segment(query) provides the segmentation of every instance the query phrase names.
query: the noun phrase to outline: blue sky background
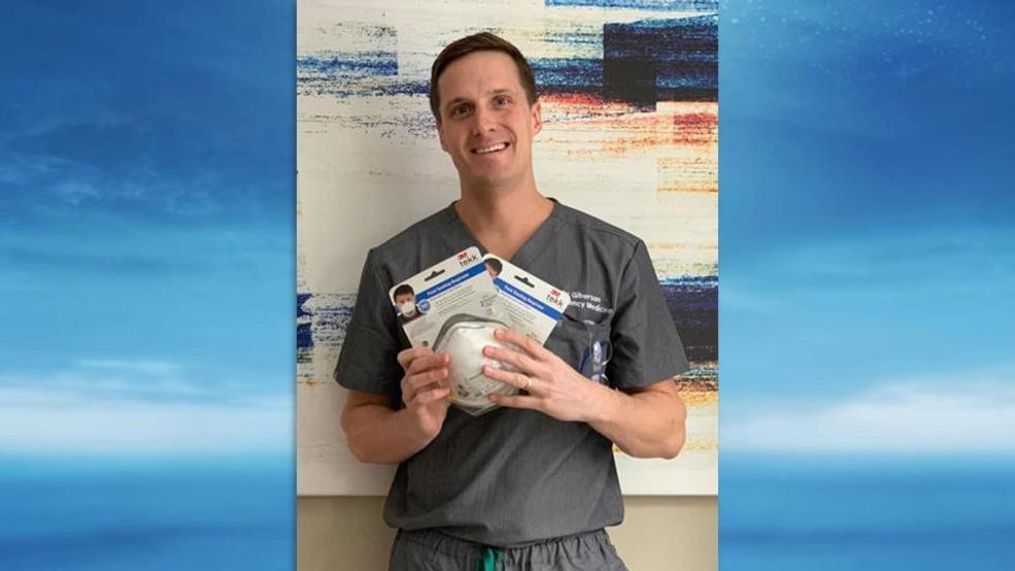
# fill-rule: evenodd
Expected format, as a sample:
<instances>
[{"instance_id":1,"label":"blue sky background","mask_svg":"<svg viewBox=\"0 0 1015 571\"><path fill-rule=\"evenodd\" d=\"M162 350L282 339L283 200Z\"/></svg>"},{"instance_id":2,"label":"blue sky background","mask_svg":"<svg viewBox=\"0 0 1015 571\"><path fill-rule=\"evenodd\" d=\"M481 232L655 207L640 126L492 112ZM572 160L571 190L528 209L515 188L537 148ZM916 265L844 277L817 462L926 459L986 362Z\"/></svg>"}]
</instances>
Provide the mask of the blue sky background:
<instances>
[{"instance_id":1,"label":"blue sky background","mask_svg":"<svg viewBox=\"0 0 1015 571\"><path fill-rule=\"evenodd\" d=\"M84 409L114 425L117 414L104 406L115 401L126 421L160 414L150 405L165 405L165 416L194 413L212 428L218 414L263 427L260 444L290 454L291 353L294 198L293 74L294 10L291 2L180 2L170 7L155 3L14 2L5 4L0 33L4 38L0 84L4 111L0 117L0 208L4 213L0 239L3 326L11 332L0 346L0 384L10 407L45 415L53 432L69 429ZM81 448L73 435L51 434L28 444L37 450ZM165 439L166 452L189 449L188 435ZM77 403L78 412L52 413L53 399ZM18 411L9 411L0 431L18 431ZM96 427L85 448L103 448L104 429ZM249 437L237 432L223 437L222 445ZM160 431L155 421L145 437ZM255 422L266 413L272 422Z\"/></svg>"},{"instance_id":2,"label":"blue sky background","mask_svg":"<svg viewBox=\"0 0 1015 571\"><path fill-rule=\"evenodd\" d=\"M723 2L720 27L721 511L723 569L953 568L957 561L978 569L999 568L1014 555L998 540L1015 530L1012 450L1015 446L1015 303L1015 219L1012 89L1015 85L1014 7L1001 1L857 3L776 0ZM294 263L294 7L292 2L19 2L5 2L0 23L0 309L4 333L0 346L1 552L9 568L154 569L183 552L197 568L239 561L247 568L278 568L291 562ZM211 538L229 536L228 545L249 547L243 560ZM57 558L70 539L74 558Z\"/></svg>"},{"instance_id":3,"label":"blue sky background","mask_svg":"<svg viewBox=\"0 0 1015 571\"><path fill-rule=\"evenodd\" d=\"M11 570L72 569L85 570L211 568L286 569L294 564L293 370L294 260L294 6L292 2L12 2L0 9L0 252L0 308L4 340L0 347L0 568Z\"/></svg>"},{"instance_id":4,"label":"blue sky background","mask_svg":"<svg viewBox=\"0 0 1015 571\"><path fill-rule=\"evenodd\" d=\"M1015 116L1009 101L1015 81L1015 42L1005 28L1015 14L1011 5L999 2L722 2L720 29L720 395L720 568L742 570L1011 568L1015 553L1008 540L1015 528L1015 338L1010 334L1015 316L1015 200L1010 189L1015 170L1010 138Z\"/></svg>"},{"instance_id":5,"label":"blue sky background","mask_svg":"<svg viewBox=\"0 0 1015 571\"><path fill-rule=\"evenodd\" d=\"M881 451L889 439L897 450L934 448L934 440L952 433L942 451L950 453L993 439L992 451L1012 451L1015 438L996 434L1013 426L982 406L986 401L1011 413L1015 360L1015 338L1010 334L1015 307L1006 294L1015 290L1015 198L1009 189L1015 169L1009 136L1015 112L1009 102L1015 69L1015 45L1005 26L1015 14L1010 5L998 2L945 3L912 1L890 3L734 2L722 4L720 50L721 112L720 179L721 333L723 449L805 447L841 448ZM980 413L992 419L962 435L954 434L956 421ZM871 426L897 429L893 435L838 434ZM798 426L782 426L774 417L793 417Z\"/></svg>"}]
</instances>

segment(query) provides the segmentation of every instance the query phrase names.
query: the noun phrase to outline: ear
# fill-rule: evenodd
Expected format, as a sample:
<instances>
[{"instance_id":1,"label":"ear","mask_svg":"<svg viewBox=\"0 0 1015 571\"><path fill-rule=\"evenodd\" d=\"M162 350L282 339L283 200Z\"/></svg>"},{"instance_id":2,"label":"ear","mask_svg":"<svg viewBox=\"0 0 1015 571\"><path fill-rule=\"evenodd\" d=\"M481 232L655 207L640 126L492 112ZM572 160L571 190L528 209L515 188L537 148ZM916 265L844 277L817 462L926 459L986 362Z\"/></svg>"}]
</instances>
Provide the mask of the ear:
<instances>
[{"instance_id":1,"label":"ear","mask_svg":"<svg viewBox=\"0 0 1015 571\"><path fill-rule=\"evenodd\" d=\"M540 102L537 100L532 106L530 111L531 115L532 123L533 135L538 134L541 130L543 123L541 117L541 109Z\"/></svg>"}]
</instances>

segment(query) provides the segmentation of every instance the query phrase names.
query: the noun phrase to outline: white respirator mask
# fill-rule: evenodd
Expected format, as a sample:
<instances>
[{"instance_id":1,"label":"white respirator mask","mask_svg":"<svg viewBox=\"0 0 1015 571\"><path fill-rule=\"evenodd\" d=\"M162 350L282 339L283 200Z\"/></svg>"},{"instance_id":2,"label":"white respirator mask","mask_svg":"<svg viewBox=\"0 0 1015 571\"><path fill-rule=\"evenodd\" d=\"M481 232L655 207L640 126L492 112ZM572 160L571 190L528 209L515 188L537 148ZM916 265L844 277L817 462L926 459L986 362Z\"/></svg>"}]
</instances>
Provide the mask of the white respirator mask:
<instances>
[{"instance_id":1,"label":"white respirator mask","mask_svg":"<svg viewBox=\"0 0 1015 571\"><path fill-rule=\"evenodd\" d=\"M401 315L405 317L412 317L416 312L416 306L414 302L410 301L398 305L398 309Z\"/></svg>"},{"instance_id":2,"label":"white respirator mask","mask_svg":"<svg viewBox=\"0 0 1015 571\"><path fill-rule=\"evenodd\" d=\"M471 415L478 415L498 407L487 398L491 394L513 395L520 391L512 385L488 378L482 373L483 365L510 371L517 371L514 367L483 356L483 348L489 345L506 348L508 346L494 339L494 331L498 328L507 328L506 324L497 320L465 314L458 314L446 320L433 345L434 351L448 353L451 357L449 369L449 380L452 402Z\"/></svg>"}]
</instances>

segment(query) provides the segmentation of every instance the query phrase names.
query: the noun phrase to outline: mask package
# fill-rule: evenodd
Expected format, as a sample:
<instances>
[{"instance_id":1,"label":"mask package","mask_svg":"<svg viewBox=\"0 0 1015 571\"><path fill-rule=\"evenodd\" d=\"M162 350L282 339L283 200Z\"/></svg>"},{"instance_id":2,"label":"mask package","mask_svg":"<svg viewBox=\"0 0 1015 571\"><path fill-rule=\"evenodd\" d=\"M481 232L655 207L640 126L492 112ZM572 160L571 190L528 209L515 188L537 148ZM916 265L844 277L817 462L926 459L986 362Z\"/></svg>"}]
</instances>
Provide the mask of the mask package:
<instances>
[{"instance_id":1,"label":"mask package","mask_svg":"<svg viewBox=\"0 0 1015 571\"><path fill-rule=\"evenodd\" d=\"M492 394L514 395L520 391L515 387L489 378L482 374L483 365L512 370L511 366L483 356L482 349L488 345L505 347L492 336L496 328L510 328L544 343L570 301L569 295L509 263L489 254L481 259L478 248L471 247L398 284L388 292L408 339L413 346L431 347L435 352L447 352L451 357L449 381L452 405L475 417L498 407L487 399Z\"/></svg>"},{"instance_id":2,"label":"mask package","mask_svg":"<svg viewBox=\"0 0 1015 571\"><path fill-rule=\"evenodd\" d=\"M570 295L518 267L491 254L483 257L488 267L501 268L492 279L498 292L498 303L503 309L513 329L535 339L542 345L562 317L564 311L570 303Z\"/></svg>"},{"instance_id":3,"label":"mask package","mask_svg":"<svg viewBox=\"0 0 1015 571\"><path fill-rule=\"evenodd\" d=\"M501 363L483 356L481 351L485 345L504 346L492 336L494 329L510 327L497 300L497 292L486 270L478 248L471 247L403 281L388 292L411 346L431 347L435 352L447 352L451 357L449 381L451 402L461 410L475 416L498 407L486 398L492 394L517 394L518 388L490 379L481 373L484 365L501 368L509 368Z\"/></svg>"}]
</instances>

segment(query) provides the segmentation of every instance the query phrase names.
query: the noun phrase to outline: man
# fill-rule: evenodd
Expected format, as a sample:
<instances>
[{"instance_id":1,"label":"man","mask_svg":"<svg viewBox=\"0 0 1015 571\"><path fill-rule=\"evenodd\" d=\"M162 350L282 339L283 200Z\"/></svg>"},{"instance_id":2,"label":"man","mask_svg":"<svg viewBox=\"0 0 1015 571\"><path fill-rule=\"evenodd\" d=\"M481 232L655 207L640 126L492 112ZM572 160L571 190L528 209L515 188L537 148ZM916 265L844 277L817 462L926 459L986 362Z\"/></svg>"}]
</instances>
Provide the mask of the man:
<instances>
[{"instance_id":1,"label":"man","mask_svg":"<svg viewBox=\"0 0 1015 571\"><path fill-rule=\"evenodd\" d=\"M499 259L493 258L489 258L483 261L487 272L491 279L497 278L501 272L503 268L502 264Z\"/></svg>"},{"instance_id":2,"label":"man","mask_svg":"<svg viewBox=\"0 0 1015 571\"><path fill-rule=\"evenodd\" d=\"M430 100L442 149L449 154L459 174L461 199L368 252L357 302L334 376L350 392L341 420L353 453L363 462L399 464L385 508L385 522L400 529L392 550L391 569L555 569L625 569L603 528L622 522L623 509L611 444L636 457L675 457L684 443L685 408L671 378L688 367L644 244L632 235L541 195L535 184L530 150L543 122L530 66L512 44L485 32L453 42L437 58L432 69ZM422 347L409 348L385 293L394 284L470 246L477 246L571 292L573 301L543 347L516 332L500 330L496 338L518 349L485 348L486 356L514 366L519 373L486 368L483 374L525 390L520 395L491 397L501 408L475 418L449 407L447 379L450 357Z\"/></svg>"},{"instance_id":3,"label":"man","mask_svg":"<svg viewBox=\"0 0 1015 571\"><path fill-rule=\"evenodd\" d=\"M419 312L415 302L415 296L412 287L407 284L402 284L395 289L393 293L393 300L399 316L399 322L403 325L412 321L421 315Z\"/></svg>"}]
</instances>

